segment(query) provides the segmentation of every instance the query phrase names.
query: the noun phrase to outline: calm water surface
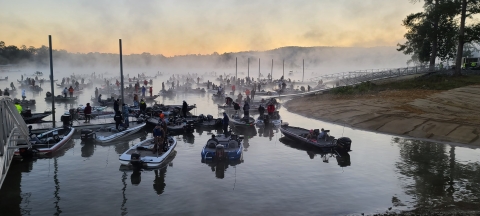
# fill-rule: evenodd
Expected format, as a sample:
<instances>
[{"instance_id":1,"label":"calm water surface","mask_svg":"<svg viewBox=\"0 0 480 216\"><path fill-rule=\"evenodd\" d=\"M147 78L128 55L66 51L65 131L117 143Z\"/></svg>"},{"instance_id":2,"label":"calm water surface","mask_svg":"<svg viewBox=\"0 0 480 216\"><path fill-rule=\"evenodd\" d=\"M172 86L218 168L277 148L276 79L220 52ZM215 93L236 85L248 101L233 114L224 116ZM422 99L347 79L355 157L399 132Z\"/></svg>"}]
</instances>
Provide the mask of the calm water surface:
<instances>
[{"instance_id":1,"label":"calm water surface","mask_svg":"<svg viewBox=\"0 0 480 216\"><path fill-rule=\"evenodd\" d=\"M348 156L338 157L327 155L283 138L279 130L265 131L257 129L246 134L243 163L234 166L226 164L210 165L201 163L200 151L213 131L198 131L191 136L177 136L178 144L175 152L161 169L136 173L121 169L117 157L131 146L151 135L143 132L109 145L82 143L78 137L72 140L51 158L33 160L14 163L0 192L0 215L199 215L336 215L393 212L432 209L438 211L448 211L454 209L479 210L480 174L480 150L395 137L352 129L299 116L281 108L280 113L284 121L294 126L330 129L333 136L348 136L353 140L352 151ZM204 95L179 95L173 98L160 98L159 102L167 104L180 104L185 98L189 104L197 104L196 114L211 114L215 116L220 114L208 93ZM45 91L37 95L27 95L37 99L36 111L41 112L48 107L43 101ZM87 103L93 91L82 94L79 104ZM57 113L78 105L57 104ZM158 77L154 86L161 86L162 79Z\"/></svg>"}]
</instances>

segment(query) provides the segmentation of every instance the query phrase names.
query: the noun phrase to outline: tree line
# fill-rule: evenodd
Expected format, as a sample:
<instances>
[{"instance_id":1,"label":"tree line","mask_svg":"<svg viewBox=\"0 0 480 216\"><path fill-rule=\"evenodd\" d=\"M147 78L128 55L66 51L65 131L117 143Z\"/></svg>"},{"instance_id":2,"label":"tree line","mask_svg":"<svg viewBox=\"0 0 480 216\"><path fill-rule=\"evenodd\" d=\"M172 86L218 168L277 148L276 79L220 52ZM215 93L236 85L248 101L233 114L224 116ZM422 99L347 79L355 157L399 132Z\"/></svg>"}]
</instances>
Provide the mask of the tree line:
<instances>
[{"instance_id":1,"label":"tree line","mask_svg":"<svg viewBox=\"0 0 480 216\"><path fill-rule=\"evenodd\" d=\"M411 61L418 63L428 63L432 70L435 66L436 59L443 61L455 60L455 75L461 75L461 71L462 57L468 57L475 50L475 46L480 40L480 23L474 22L473 15L480 13L480 0L424 0L424 11L408 15L401 24L406 27L407 32L404 36L407 41L403 44L398 44L398 51L402 51L405 54L412 55ZM422 0L409 0L413 3L417 3L422 2ZM466 23L467 18L472 22Z\"/></svg>"}]
</instances>

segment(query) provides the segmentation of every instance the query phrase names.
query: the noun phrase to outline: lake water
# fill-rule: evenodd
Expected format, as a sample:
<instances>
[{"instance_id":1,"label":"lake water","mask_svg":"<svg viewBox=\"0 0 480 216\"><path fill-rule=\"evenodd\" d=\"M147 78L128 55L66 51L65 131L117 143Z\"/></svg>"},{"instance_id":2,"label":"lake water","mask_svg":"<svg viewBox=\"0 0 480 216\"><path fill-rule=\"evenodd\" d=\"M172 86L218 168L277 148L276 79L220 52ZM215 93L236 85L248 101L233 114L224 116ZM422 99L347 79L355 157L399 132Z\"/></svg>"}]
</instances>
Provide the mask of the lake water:
<instances>
[{"instance_id":1,"label":"lake water","mask_svg":"<svg viewBox=\"0 0 480 216\"><path fill-rule=\"evenodd\" d=\"M284 121L293 126L330 129L333 136L346 136L352 139L352 152L347 156L326 155L315 149L303 146L283 138L279 130L266 131L256 130L245 135L245 149L242 163L235 165L221 164L209 165L201 162L200 151L210 136L210 131L197 131L191 136L176 136L178 143L176 150L161 169L137 173L121 169L118 159L119 155L133 145L151 135L142 132L114 143L106 145L82 143L80 139L73 139L51 158L14 162L0 191L0 215L309 215L336 215L431 210L436 211L479 210L480 178L480 150L403 138L358 130L311 119L289 112L282 107L279 112ZM178 95L173 98L159 98L158 103L179 104L184 100L199 107L192 114L211 114L215 116L222 114L211 99L211 93L203 95ZM78 104L71 105L57 104L57 121L63 111L81 104L86 104L93 93L93 89L81 94ZM39 94L27 93L28 97L37 99L36 111L40 112L51 106L44 103L45 91ZM158 91L166 76L155 79L154 92ZM6 82L1 84L2 89L6 87ZM17 77L11 75L12 82Z\"/></svg>"}]
</instances>

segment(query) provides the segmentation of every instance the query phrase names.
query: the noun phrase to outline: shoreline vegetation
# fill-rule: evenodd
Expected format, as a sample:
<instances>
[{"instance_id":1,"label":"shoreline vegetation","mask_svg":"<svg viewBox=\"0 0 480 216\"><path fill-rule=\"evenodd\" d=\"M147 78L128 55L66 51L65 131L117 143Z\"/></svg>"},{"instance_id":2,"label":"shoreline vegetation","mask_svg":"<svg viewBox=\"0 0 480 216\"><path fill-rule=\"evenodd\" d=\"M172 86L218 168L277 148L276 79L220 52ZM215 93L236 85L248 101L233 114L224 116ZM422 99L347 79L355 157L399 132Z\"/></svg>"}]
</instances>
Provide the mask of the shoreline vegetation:
<instances>
[{"instance_id":1,"label":"shoreline vegetation","mask_svg":"<svg viewBox=\"0 0 480 216\"><path fill-rule=\"evenodd\" d=\"M430 73L425 75L398 79L392 79L362 83L354 86L338 87L322 94L307 96L290 100L285 105L289 111L305 116L355 128L382 133L443 142L465 144L480 147L480 75L451 76L443 74Z\"/></svg>"}]
</instances>

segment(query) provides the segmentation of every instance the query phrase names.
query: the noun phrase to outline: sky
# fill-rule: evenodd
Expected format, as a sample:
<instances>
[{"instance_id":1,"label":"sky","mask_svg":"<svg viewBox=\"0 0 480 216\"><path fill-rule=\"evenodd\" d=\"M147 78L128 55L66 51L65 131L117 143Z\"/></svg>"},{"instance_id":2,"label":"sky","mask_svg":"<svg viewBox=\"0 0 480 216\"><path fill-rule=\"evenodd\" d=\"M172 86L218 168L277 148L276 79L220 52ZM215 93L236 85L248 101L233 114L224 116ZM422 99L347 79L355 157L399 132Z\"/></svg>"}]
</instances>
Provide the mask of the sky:
<instances>
[{"instance_id":1,"label":"sky","mask_svg":"<svg viewBox=\"0 0 480 216\"><path fill-rule=\"evenodd\" d=\"M419 3L413 4L407 0L189 0L71 0L1 0L0 5L0 41L4 41L7 45L18 45L35 46L48 45L48 35L52 35L54 49L64 49L71 52L91 52L118 53L118 39L122 39L124 54L141 53L161 54L168 56L191 54L204 54L246 51L262 51L287 46L339 46L344 47L355 46L359 47L392 46L404 42L403 34L407 31L400 23L408 14L421 11L423 5Z\"/></svg>"}]
</instances>

